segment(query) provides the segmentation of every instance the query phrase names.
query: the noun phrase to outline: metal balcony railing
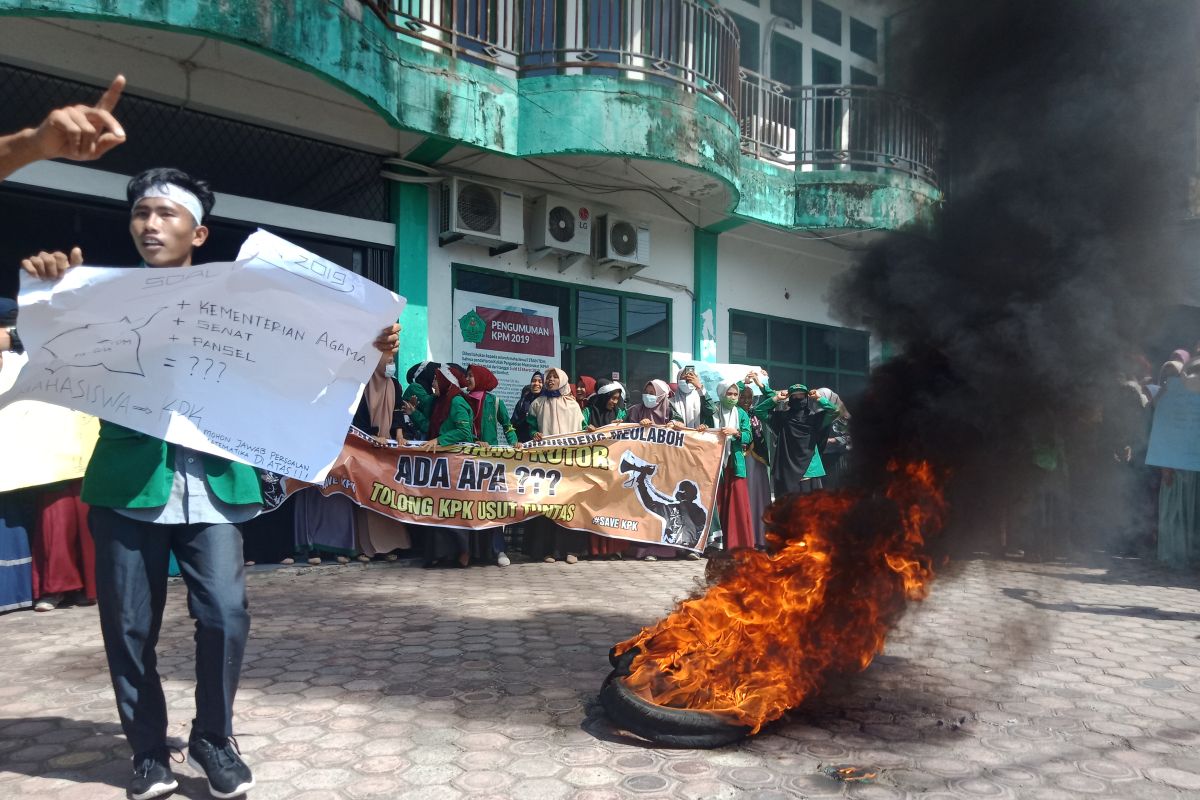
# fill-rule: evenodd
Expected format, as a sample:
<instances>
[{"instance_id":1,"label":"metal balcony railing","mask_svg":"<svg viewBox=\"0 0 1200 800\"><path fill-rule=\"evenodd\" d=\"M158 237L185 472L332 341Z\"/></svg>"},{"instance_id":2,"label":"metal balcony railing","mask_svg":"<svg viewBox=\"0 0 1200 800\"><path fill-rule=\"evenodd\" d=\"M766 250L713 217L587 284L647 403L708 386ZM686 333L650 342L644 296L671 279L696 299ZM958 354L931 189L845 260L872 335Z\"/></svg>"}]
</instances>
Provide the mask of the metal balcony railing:
<instances>
[{"instance_id":1,"label":"metal balcony railing","mask_svg":"<svg viewBox=\"0 0 1200 800\"><path fill-rule=\"evenodd\" d=\"M600 74L614 73L645 80L666 80L709 95L735 113L738 85L738 31L723 11L702 0L364 0L365 4L396 34L454 55L530 74L570 71Z\"/></svg>"},{"instance_id":2,"label":"metal balcony railing","mask_svg":"<svg viewBox=\"0 0 1200 800\"><path fill-rule=\"evenodd\" d=\"M937 129L931 118L905 96L870 86L788 86L739 67L739 35L728 14L706 0L363 0L365 4L397 35L453 56L526 75L571 73L612 75L657 82L666 81L710 96L738 116L743 150L757 157L803 171L822 170L887 171L909 174L936 185Z\"/></svg>"},{"instance_id":3,"label":"metal balcony railing","mask_svg":"<svg viewBox=\"0 0 1200 800\"><path fill-rule=\"evenodd\" d=\"M503 66L515 66L516 22L515 8L521 0L363 0L364 4L375 13L386 26L400 35L434 49L442 50L454 56L463 56Z\"/></svg>"},{"instance_id":4,"label":"metal balcony railing","mask_svg":"<svg viewBox=\"0 0 1200 800\"><path fill-rule=\"evenodd\" d=\"M937 124L907 97L875 87L834 85L788 87L747 70L742 70L739 108L743 150L752 155L804 171L823 170L887 171L906 173L937 186L936 164L938 149Z\"/></svg>"}]
</instances>

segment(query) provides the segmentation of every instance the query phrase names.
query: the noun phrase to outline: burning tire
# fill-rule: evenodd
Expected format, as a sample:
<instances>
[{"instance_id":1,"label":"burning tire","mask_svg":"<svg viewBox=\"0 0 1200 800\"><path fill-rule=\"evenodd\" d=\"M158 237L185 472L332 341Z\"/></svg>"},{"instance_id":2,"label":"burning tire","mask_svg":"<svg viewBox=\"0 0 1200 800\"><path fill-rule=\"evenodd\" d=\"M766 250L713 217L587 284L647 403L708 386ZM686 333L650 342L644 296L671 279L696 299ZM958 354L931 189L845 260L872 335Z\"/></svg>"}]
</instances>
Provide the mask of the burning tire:
<instances>
[{"instance_id":1,"label":"burning tire","mask_svg":"<svg viewBox=\"0 0 1200 800\"><path fill-rule=\"evenodd\" d=\"M720 747L737 741L749 735L752 728L732 723L716 714L702 710L672 708L648 702L629 689L623 680L629 673L629 666L639 650L632 649L618 657L610 652L610 660L615 667L605 681L600 692L600 701L610 719L620 727L640 737L664 746L704 749Z\"/></svg>"}]
</instances>

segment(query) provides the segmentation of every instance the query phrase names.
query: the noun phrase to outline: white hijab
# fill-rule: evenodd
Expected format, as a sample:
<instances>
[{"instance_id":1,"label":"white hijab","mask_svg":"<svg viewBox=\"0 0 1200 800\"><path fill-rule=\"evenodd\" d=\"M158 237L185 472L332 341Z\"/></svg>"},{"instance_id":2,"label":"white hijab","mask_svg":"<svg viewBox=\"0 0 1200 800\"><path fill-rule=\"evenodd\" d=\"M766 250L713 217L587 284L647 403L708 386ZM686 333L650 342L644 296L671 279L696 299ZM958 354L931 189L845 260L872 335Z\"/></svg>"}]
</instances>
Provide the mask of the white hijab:
<instances>
[{"instance_id":1,"label":"white hijab","mask_svg":"<svg viewBox=\"0 0 1200 800\"><path fill-rule=\"evenodd\" d=\"M685 394L681 389L677 388L670 401L670 407L674 415L679 417L686 428L697 428L701 423L701 414L703 406L701 398L702 389L695 389ZM682 387L686 382L682 378L684 371L680 370L676 377L677 387Z\"/></svg>"},{"instance_id":2,"label":"white hijab","mask_svg":"<svg viewBox=\"0 0 1200 800\"><path fill-rule=\"evenodd\" d=\"M717 385L716 398L716 408L714 419L717 428L731 428L736 429L740 427L739 409L736 404L731 408L726 408L722 402L728 389L737 383L730 381L723 381Z\"/></svg>"}]
</instances>

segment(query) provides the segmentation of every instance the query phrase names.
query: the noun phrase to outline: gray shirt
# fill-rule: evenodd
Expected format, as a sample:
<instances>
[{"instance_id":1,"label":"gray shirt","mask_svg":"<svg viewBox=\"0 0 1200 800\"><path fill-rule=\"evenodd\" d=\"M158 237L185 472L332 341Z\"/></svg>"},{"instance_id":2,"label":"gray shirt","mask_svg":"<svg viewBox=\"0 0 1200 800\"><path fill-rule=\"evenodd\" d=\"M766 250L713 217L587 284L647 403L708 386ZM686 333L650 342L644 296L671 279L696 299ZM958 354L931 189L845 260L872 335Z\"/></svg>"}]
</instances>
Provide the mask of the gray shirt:
<instances>
[{"instance_id":1,"label":"gray shirt","mask_svg":"<svg viewBox=\"0 0 1200 800\"><path fill-rule=\"evenodd\" d=\"M237 505L226 504L211 491L205 476L202 453L176 445L175 452L174 477L169 498L165 505L151 508L115 508L116 513L131 519L159 524L234 524L247 521L260 513L262 505L257 503Z\"/></svg>"}]
</instances>

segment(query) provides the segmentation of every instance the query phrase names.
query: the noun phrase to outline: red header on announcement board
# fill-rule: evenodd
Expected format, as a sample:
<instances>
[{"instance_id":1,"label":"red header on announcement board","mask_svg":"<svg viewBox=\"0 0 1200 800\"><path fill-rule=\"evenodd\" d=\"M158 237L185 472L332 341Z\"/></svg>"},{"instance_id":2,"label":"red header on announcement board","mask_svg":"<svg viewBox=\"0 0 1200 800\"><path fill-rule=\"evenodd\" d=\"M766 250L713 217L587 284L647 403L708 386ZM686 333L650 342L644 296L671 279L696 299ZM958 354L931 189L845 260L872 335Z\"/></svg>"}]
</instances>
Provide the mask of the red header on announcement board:
<instances>
[{"instance_id":1,"label":"red header on announcement board","mask_svg":"<svg viewBox=\"0 0 1200 800\"><path fill-rule=\"evenodd\" d=\"M558 352L553 319L546 317L479 306L475 310L486 323L484 339L478 345L481 349L554 357Z\"/></svg>"}]
</instances>

